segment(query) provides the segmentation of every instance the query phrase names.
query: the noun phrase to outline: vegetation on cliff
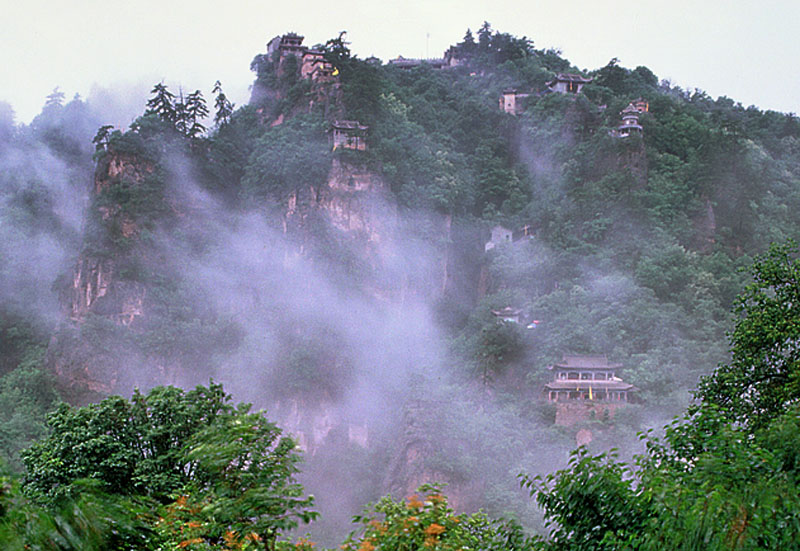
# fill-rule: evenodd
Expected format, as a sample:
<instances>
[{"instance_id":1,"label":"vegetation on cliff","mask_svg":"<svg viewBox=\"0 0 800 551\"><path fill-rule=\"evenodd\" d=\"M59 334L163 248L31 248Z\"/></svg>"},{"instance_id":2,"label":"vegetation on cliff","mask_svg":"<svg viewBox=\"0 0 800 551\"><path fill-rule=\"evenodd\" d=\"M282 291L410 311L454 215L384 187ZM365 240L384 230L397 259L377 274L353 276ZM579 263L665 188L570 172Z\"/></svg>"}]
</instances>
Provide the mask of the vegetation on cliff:
<instances>
[{"instance_id":1,"label":"vegetation on cliff","mask_svg":"<svg viewBox=\"0 0 800 551\"><path fill-rule=\"evenodd\" d=\"M54 94L30 127L16 126L0 107L0 419L0 452L12 469L21 469L20 450L39 440L27 453L26 493L43 506L28 503L8 477L2 495L22 515L4 515L6 533L31 534L54 525L98 542L113 532L125 542L138 528L116 530L99 515L107 498L134 512L144 498L158 500L161 522L136 512L120 525L141 527L165 548L274 546L275 535L296 521L259 507L263 485L279 472L276 503L309 517L293 476L295 452L262 417L221 405L215 415L227 420L201 430L215 416L198 413L182 390L160 389L79 409L57 405L59 397L82 403L137 385L149 388L171 381L190 387L212 375L230 380L235 392L270 403L346 404L355 426L390 402L407 413L400 424L385 423L366 451L346 446L318 457L359 458L382 473L342 476L354 494L373 496L433 473L461 490L461 504L519 518L530 530L539 524L532 502L521 497L513 473L543 473L564 462L578 428L590 428L596 439L562 471L542 481L527 480L553 529L549 541L508 540L502 545L568 549L690 547L696 537L724 548L779 547L794 536L795 482L797 366L796 249L768 246L800 239L800 122L794 117L671 86L644 67L627 69L614 60L597 70L579 71L556 52L483 25L449 52L457 64L439 70L427 62L408 68L356 58L341 35L317 48L333 70L323 79L305 78L298 55L258 54L252 64L256 77L251 104L234 110L217 82L214 123L200 91L184 96L158 83L144 113L126 130L101 126L86 104ZM641 405L567 429L551 426L555 412L539 398L550 365L564 353L602 353L623 364L622 376L640 388ZM406 544L494 545L510 526L453 514L442 501L420 509L432 522L415 525ZM349 545L367 550L385 537L398 545L412 509L386 498L369 515L385 515L352 536ZM650 438L635 470L596 451L634 441L634 431L685 411L699 382L699 402L659 440ZM367 127L365 150L332 147L331 124L341 120ZM564 71L593 78L578 95L552 92L547 84ZM642 133L619 137L620 112L639 98L647 105L638 114ZM155 424L151 400L177 407L182 423ZM512 230L512 241L483 249L496 225ZM244 442L270 457L264 469L244 456ZM498 109L498 98L508 89L516 90L514 114ZM493 312L519 309L523 323L504 321ZM731 360L724 335L733 323ZM433 309L436 324L413 309Z\"/></svg>"}]
</instances>

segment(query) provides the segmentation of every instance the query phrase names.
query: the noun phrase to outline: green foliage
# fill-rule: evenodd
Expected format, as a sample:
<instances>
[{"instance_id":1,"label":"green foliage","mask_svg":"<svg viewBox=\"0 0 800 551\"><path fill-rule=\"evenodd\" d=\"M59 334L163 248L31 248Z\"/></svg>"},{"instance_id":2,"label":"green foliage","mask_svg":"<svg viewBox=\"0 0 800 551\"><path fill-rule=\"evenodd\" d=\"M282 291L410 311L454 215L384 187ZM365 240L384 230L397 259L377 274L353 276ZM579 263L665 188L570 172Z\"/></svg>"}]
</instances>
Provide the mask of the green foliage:
<instances>
[{"instance_id":1,"label":"green foliage","mask_svg":"<svg viewBox=\"0 0 800 551\"><path fill-rule=\"evenodd\" d=\"M298 117L287 123L268 130L258 142L248 164L242 179L242 197L247 202L270 203L286 204L290 195L297 193L297 208L307 208L311 190L317 190L325 183L330 166L331 158L330 148L323 132L325 128L319 121L308 118Z\"/></svg>"},{"instance_id":2,"label":"green foliage","mask_svg":"<svg viewBox=\"0 0 800 551\"><path fill-rule=\"evenodd\" d=\"M86 478L119 503L133 503L129 499L148 499L161 504L160 519L144 518L148 530L157 532L146 536L148 546L158 544L160 549L186 548L199 549L214 545L251 542L257 548L272 549L279 534L313 519L317 514L310 510L314 498L304 496L302 487L294 479L299 459L293 440L281 436L281 430L265 419L264 412L250 413L246 404L233 408L220 385L211 384L208 388L200 386L188 392L172 387L157 387L145 396L136 391L130 402L116 396L79 409L63 405L47 418L52 432L23 455L26 471L24 493L55 510L60 504L87 499ZM108 514L121 520L138 514L135 508L128 507L124 512L109 510ZM91 521L90 526L104 526L103 521Z\"/></svg>"},{"instance_id":3,"label":"green foliage","mask_svg":"<svg viewBox=\"0 0 800 551\"><path fill-rule=\"evenodd\" d=\"M161 120L169 125L182 135L192 139L196 139L205 132L206 128L201 122L209 113L205 100L199 90L187 95L185 100L181 91L178 98L166 88L163 82L155 85L151 91L152 97L148 100L145 116L152 114L158 116Z\"/></svg>"},{"instance_id":4,"label":"green foliage","mask_svg":"<svg viewBox=\"0 0 800 551\"><path fill-rule=\"evenodd\" d=\"M159 522L158 529L167 539L162 548L206 549L210 546L223 544L230 549L273 549L278 535L296 527L300 521L308 524L317 514L309 509L313 504L313 497L303 497L303 487L293 481L299 459L293 440L281 436L281 430L265 419L263 413L249 413L241 406L235 414L221 418L196 433L188 444L186 458L194 463L192 482L181 491L185 494L166 508L166 514Z\"/></svg>"},{"instance_id":5,"label":"green foliage","mask_svg":"<svg viewBox=\"0 0 800 551\"><path fill-rule=\"evenodd\" d=\"M76 481L87 478L99 481L103 490L115 494L132 496L141 495L164 501L189 482L192 463L182 454L191 436L214 422L220 416L231 415L233 411L220 385L211 384L208 388L200 386L188 392L172 387L157 387L145 395L135 392L130 402L118 396L108 398L99 403L77 408L63 404L48 416L49 435L22 454L26 475L24 483L26 493L39 501L51 503L62 497L74 497Z\"/></svg>"},{"instance_id":6,"label":"green foliage","mask_svg":"<svg viewBox=\"0 0 800 551\"><path fill-rule=\"evenodd\" d=\"M637 538L651 514L647 498L635 489L631 481L631 471L612 454L588 455L586 448L582 447L572 454L567 468L548 475L543 479L521 476L521 482L536 498L537 503L545 510L546 525L550 528L547 549L591 550L618 549Z\"/></svg>"},{"instance_id":7,"label":"green foliage","mask_svg":"<svg viewBox=\"0 0 800 551\"><path fill-rule=\"evenodd\" d=\"M790 353L785 364L782 345L796 341L790 330L796 323L796 261L790 257L796 245L773 246L767 255L756 259L751 270L755 280L737 300L736 312L743 314L731 335L733 359L729 366L721 366L712 376L704 380L698 395L704 401L692 407L687 415L666 427L663 439L645 435L647 452L638 457L638 469L631 469L611 456L591 456L581 449L574 455L568 468L542 479L522 478L545 511L545 517L551 524L551 538L544 547L551 549L694 549L737 550L793 547L800 536L800 495L797 490L800 410L796 407Z\"/></svg>"},{"instance_id":8,"label":"green foliage","mask_svg":"<svg viewBox=\"0 0 800 551\"><path fill-rule=\"evenodd\" d=\"M393 500L389 495L373 505L368 505L363 515L355 516L353 521L363 526L357 531L352 533L340 548L346 551L371 551L377 549L391 549L399 551L409 551L421 549L429 549L441 551L471 549L500 550L508 551L530 549L533 543L523 536L517 525L489 520L482 512L471 515L461 514L456 515L449 506L440 488L434 485L423 485L406 502Z\"/></svg>"},{"instance_id":9,"label":"green foliage","mask_svg":"<svg viewBox=\"0 0 800 551\"><path fill-rule=\"evenodd\" d=\"M737 316L734 330L731 334L732 356L730 364L719 367L713 375L702 380L697 396L705 402L717 405L725 410L730 419L758 428L766 425L800 397L800 354L797 343L800 336L800 263L797 259L797 244L790 243L785 245L773 244L765 255L757 257L750 270L753 280L738 299L735 308Z\"/></svg>"},{"instance_id":10,"label":"green foliage","mask_svg":"<svg viewBox=\"0 0 800 551\"><path fill-rule=\"evenodd\" d=\"M54 378L41 367L44 350L40 348L34 351L13 371L0 377L0 459L16 471L21 470L20 451L28 447L35 441L42 438L47 434L46 415L55 408L58 398Z\"/></svg>"},{"instance_id":11,"label":"green foliage","mask_svg":"<svg viewBox=\"0 0 800 551\"><path fill-rule=\"evenodd\" d=\"M3 474L0 478L0 545L4 550L79 551L137 549L149 549L148 540L154 534L145 521L149 516L143 504L103 494L95 485L87 481L80 482L80 496L74 500L61 501L56 507L47 509L31 502L25 498L16 479Z\"/></svg>"}]
</instances>

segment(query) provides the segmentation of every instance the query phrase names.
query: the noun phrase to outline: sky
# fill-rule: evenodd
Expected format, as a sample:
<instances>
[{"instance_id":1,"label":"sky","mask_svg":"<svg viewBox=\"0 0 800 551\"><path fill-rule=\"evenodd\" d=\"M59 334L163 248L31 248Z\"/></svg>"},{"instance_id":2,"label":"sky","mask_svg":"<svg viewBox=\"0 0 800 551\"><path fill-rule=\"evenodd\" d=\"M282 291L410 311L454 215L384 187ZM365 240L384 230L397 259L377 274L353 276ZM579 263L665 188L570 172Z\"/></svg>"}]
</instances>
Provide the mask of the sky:
<instances>
[{"instance_id":1,"label":"sky","mask_svg":"<svg viewBox=\"0 0 800 551\"><path fill-rule=\"evenodd\" d=\"M700 88L714 98L725 95L745 105L785 112L800 112L800 80L796 74L800 59L800 3L796 0L673 0L669 2L648 0L492 0L408 0L402 1L358 0L283 2L274 1L138 0L0 0L0 99L14 107L17 122L27 123L39 112L47 96L57 85L69 100L76 92L85 98L114 98L120 119L130 119L142 111L150 87L159 81L191 91L200 88L208 98L215 80L220 80L227 94L239 105L246 103L253 78L248 66L254 55L265 51L268 39L292 30L305 36L307 45L319 44L345 30L353 52L362 58L374 55L385 61L395 57L439 57L449 45L460 41L468 27L475 31L486 20L497 30L532 39L537 48L558 48L577 68L598 69L616 56L623 67L647 66L660 78L690 90ZM127 125L131 120L109 121L111 125Z\"/></svg>"}]
</instances>

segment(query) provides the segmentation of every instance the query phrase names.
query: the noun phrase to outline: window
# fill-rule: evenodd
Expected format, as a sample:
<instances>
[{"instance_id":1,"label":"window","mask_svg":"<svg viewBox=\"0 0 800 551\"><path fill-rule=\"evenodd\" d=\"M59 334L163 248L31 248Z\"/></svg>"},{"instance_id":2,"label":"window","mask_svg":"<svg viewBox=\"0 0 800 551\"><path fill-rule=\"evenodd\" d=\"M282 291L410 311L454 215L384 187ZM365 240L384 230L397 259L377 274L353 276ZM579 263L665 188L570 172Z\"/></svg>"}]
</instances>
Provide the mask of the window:
<instances>
[{"instance_id":1,"label":"window","mask_svg":"<svg viewBox=\"0 0 800 551\"><path fill-rule=\"evenodd\" d=\"M591 380L592 378L592 374L590 373L585 373L585 372L580 374L580 379L583 380Z\"/></svg>"},{"instance_id":2,"label":"window","mask_svg":"<svg viewBox=\"0 0 800 551\"><path fill-rule=\"evenodd\" d=\"M597 373L594 375L594 379L597 380L606 380L606 374L604 373Z\"/></svg>"},{"instance_id":3,"label":"window","mask_svg":"<svg viewBox=\"0 0 800 551\"><path fill-rule=\"evenodd\" d=\"M578 380L579 378L579 374L575 372L572 372L568 373L568 379L571 380Z\"/></svg>"}]
</instances>

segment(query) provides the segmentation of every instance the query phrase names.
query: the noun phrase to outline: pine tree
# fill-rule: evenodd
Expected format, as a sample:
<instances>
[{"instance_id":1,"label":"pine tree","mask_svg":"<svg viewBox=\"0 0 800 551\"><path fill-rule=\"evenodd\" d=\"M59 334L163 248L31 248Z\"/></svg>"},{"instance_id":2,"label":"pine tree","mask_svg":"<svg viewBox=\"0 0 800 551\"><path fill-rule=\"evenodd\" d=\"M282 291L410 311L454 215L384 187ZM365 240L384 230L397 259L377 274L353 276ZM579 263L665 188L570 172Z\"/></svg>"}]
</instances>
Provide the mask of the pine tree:
<instances>
[{"instance_id":1,"label":"pine tree","mask_svg":"<svg viewBox=\"0 0 800 551\"><path fill-rule=\"evenodd\" d=\"M175 124L177 120L177 115L175 103L175 95L169 92L166 85L162 82L155 85L151 92L152 96L146 104L147 108L145 114L156 114L163 120L170 123Z\"/></svg>"},{"instance_id":2,"label":"pine tree","mask_svg":"<svg viewBox=\"0 0 800 551\"><path fill-rule=\"evenodd\" d=\"M234 106L228 99L222 90L220 81L217 80L212 91L213 94L217 94L215 100L216 113L214 119L215 125L220 126L228 123L233 110Z\"/></svg>"},{"instance_id":3,"label":"pine tree","mask_svg":"<svg viewBox=\"0 0 800 551\"><path fill-rule=\"evenodd\" d=\"M184 134L188 137L193 138L197 138L206 131L206 127L200 122L208 116L209 112L205 101L200 90L197 90L187 96L185 104L185 129Z\"/></svg>"}]
</instances>

